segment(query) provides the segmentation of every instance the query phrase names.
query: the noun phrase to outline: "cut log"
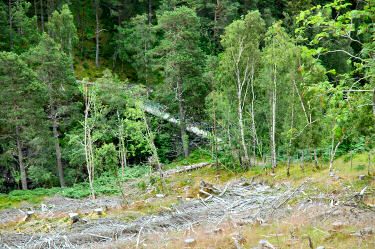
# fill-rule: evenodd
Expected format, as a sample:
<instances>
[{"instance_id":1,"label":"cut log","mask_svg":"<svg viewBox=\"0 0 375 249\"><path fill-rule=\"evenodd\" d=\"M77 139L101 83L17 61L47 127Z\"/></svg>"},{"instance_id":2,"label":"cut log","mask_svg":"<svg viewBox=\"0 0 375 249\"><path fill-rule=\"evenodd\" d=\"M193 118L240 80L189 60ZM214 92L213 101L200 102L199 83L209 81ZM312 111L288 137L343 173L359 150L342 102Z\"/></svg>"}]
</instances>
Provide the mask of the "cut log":
<instances>
[{"instance_id":1,"label":"cut log","mask_svg":"<svg viewBox=\"0 0 375 249\"><path fill-rule=\"evenodd\" d=\"M78 213L69 213L69 217L73 224L74 223L75 223L79 221L79 217Z\"/></svg>"},{"instance_id":2,"label":"cut log","mask_svg":"<svg viewBox=\"0 0 375 249\"><path fill-rule=\"evenodd\" d=\"M103 214L103 209L101 208L96 208L98 209L94 209L94 211L98 216L99 214L99 216Z\"/></svg>"},{"instance_id":3,"label":"cut log","mask_svg":"<svg viewBox=\"0 0 375 249\"><path fill-rule=\"evenodd\" d=\"M23 221L27 221L31 219L34 213L33 211L27 211L25 217L24 216Z\"/></svg>"}]
</instances>

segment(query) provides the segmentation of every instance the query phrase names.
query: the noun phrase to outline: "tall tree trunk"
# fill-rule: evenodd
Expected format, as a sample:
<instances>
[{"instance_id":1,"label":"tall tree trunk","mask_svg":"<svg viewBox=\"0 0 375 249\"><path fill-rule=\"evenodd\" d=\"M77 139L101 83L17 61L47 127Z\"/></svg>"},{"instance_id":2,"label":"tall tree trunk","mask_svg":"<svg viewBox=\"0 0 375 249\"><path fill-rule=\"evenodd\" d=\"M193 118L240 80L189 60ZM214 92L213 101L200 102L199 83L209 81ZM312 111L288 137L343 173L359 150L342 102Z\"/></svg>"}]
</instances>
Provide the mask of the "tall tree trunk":
<instances>
[{"instance_id":1,"label":"tall tree trunk","mask_svg":"<svg viewBox=\"0 0 375 249\"><path fill-rule=\"evenodd\" d=\"M315 147L314 152L314 158L315 168L318 169L319 169L318 159L317 155L317 151Z\"/></svg>"},{"instance_id":2,"label":"tall tree trunk","mask_svg":"<svg viewBox=\"0 0 375 249\"><path fill-rule=\"evenodd\" d=\"M74 73L73 59L72 52L72 48L73 50L72 45L72 41L71 34L69 31L69 42L68 40L69 44L69 54L71 61L71 66L70 64L72 72Z\"/></svg>"},{"instance_id":3,"label":"tall tree trunk","mask_svg":"<svg viewBox=\"0 0 375 249\"><path fill-rule=\"evenodd\" d=\"M43 0L40 0L41 14L41 18L42 32L43 33L45 32L44 17L43 2Z\"/></svg>"},{"instance_id":4,"label":"tall tree trunk","mask_svg":"<svg viewBox=\"0 0 375 249\"><path fill-rule=\"evenodd\" d=\"M84 132L84 147L85 151L86 165L88 173L89 182L91 193L92 199L95 200L95 193L93 185L94 177L94 162L92 146L91 133L91 127L90 127L88 122L90 109L91 107L91 97L88 90L87 83L85 86L85 107L86 105L85 111Z\"/></svg>"},{"instance_id":5,"label":"tall tree trunk","mask_svg":"<svg viewBox=\"0 0 375 249\"><path fill-rule=\"evenodd\" d=\"M246 167L251 166L246 145L245 142L244 128L243 121L243 116L241 103L242 103L241 99L242 95L241 91L239 85L237 90L238 106L238 110L239 120L238 118L240 131L242 149L243 149L245 160L245 165Z\"/></svg>"},{"instance_id":6,"label":"tall tree trunk","mask_svg":"<svg viewBox=\"0 0 375 249\"><path fill-rule=\"evenodd\" d=\"M272 146L271 147L271 153L272 159L271 157L272 163L272 169L274 173L274 171L277 165L276 160L276 143L275 139L276 119L276 109L277 89L277 76L276 78L277 68L275 63L274 68L274 77L273 82L272 101L272 125L271 142Z\"/></svg>"},{"instance_id":7,"label":"tall tree trunk","mask_svg":"<svg viewBox=\"0 0 375 249\"><path fill-rule=\"evenodd\" d=\"M152 23L152 0L149 0L148 3L148 23L150 27Z\"/></svg>"},{"instance_id":8,"label":"tall tree trunk","mask_svg":"<svg viewBox=\"0 0 375 249\"><path fill-rule=\"evenodd\" d=\"M21 179L22 187L23 190L27 190L28 189L27 184L27 178L23 155L22 149L22 145L20 135L20 129L17 125L16 130L17 140L18 158L20 170Z\"/></svg>"},{"instance_id":9,"label":"tall tree trunk","mask_svg":"<svg viewBox=\"0 0 375 249\"><path fill-rule=\"evenodd\" d=\"M214 143L215 155L216 167L216 171L218 171L219 170L218 161L217 143L217 136L216 119L216 113L215 96L215 88L213 87L213 110L214 126Z\"/></svg>"},{"instance_id":10,"label":"tall tree trunk","mask_svg":"<svg viewBox=\"0 0 375 249\"><path fill-rule=\"evenodd\" d=\"M84 4L82 7L82 17L80 21L82 22L80 24L81 28L81 54L83 57L84 49L84 25L85 11Z\"/></svg>"},{"instance_id":11,"label":"tall tree trunk","mask_svg":"<svg viewBox=\"0 0 375 249\"><path fill-rule=\"evenodd\" d=\"M99 0L95 0L95 7L96 25L96 54L95 61L96 67L98 70L99 66L99 31Z\"/></svg>"},{"instance_id":12,"label":"tall tree trunk","mask_svg":"<svg viewBox=\"0 0 375 249\"><path fill-rule=\"evenodd\" d=\"M58 124L56 118L57 117L53 117L53 132L55 140L55 146L57 162L57 168L58 170L60 183L61 187L66 187L65 179L64 178L63 168L61 158L61 153L59 139L58 130Z\"/></svg>"},{"instance_id":13,"label":"tall tree trunk","mask_svg":"<svg viewBox=\"0 0 375 249\"><path fill-rule=\"evenodd\" d=\"M185 158L187 158L189 155L189 141L188 136L186 132L186 128L185 113L183 103L183 98L182 93L183 95L182 86L182 80L180 75L177 81L177 90L179 105L180 116L181 136L184 153Z\"/></svg>"},{"instance_id":14,"label":"tall tree trunk","mask_svg":"<svg viewBox=\"0 0 375 249\"><path fill-rule=\"evenodd\" d=\"M253 138L253 164L254 167L256 163L256 146L258 142L256 129L255 120L255 114L254 105L255 99L254 82L255 64L255 60L253 57L251 72L251 77L250 79L252 96L251 105L251 118L252 120L251 127Z\"/></svg>"},{"instance_id":15,"label":"tall tree trunk","mask_svg":"<svg viewBox=\"0 0 375 249\"><path fill-rule=\"evenodd\" d=\"M287 156L287 175L289 178L290 174L290 155L292 144L292 137L290 137L289 140ZM293 86L292 102L291 119L291 126L290 130L293 130L294 124L294 104L295 90Z\"/></svg>"},{"instance_id":16,"label":"tall tree trunk","mask_svg":"<svg viewBox=\"0 0 375 249\"><path fill-rule=\"evenodd\" d=\"M38 1L34 0L34 9L36 20L36 29L37 31L39 27L38 26L38 22L37 7L37 2Z\"/></svg>"},{"instance_id":17,"label":"tall tree trunk","mask_svg":"<svg viewBox=\"0 0 375 249\"><path fill-rule=\"evenodd\" d=\"M14 48L13 33L13 21L12 6L12 2L13 1L9 0L8 5L9 3L9 29L10 45L11 50L12 52Z\"/></svg>"},{"instance_id":18,"label":"tall tree trunk","mask_svg":"<svg viewBox=\"0 0 375 249\"><path fill-rule=\"evenodd\" d=\"M301 156L300 167L303 172L304 170L304 147L302 150Z\"/></svg>"},{"instance_id":19,"label":"tall tree trunk","mask_svg":"<svg viewBox=\"0 0 375 249\"><path fill-rule=\"evenodd\" d=\"M121 37L121 33L119 28L121 27L121 20L120 9L120 5L117 5L117 9L118 17L117 19L118 23L118 41L120 41ZM116 69L115 68L118 54L119 45L117 43L116 45L113 57L113 61L112 70Z\"/></svg>"},{"instance_id":20,"label":"tall tree trunk","mask_svg":"<svg viewBox=\"0 0 375 249\"><path fill-rule=\"evenodd\" d=\"M77 17L76 23L77 21L77 28L80 23L80 0L76 0L76 10L77 14L76 19Z\"/></svg>"},{"instance_id":21,"label":"tall tree trunk","mask_svg":"<svg viewBox=\"0 0 375 249\"><path fill-rule=\"evenodd\" d=\"M373 110L374 120L375 118L375 89L374 87L373 94L373 101L372 99Z\"/></svg>"}]
</instances>

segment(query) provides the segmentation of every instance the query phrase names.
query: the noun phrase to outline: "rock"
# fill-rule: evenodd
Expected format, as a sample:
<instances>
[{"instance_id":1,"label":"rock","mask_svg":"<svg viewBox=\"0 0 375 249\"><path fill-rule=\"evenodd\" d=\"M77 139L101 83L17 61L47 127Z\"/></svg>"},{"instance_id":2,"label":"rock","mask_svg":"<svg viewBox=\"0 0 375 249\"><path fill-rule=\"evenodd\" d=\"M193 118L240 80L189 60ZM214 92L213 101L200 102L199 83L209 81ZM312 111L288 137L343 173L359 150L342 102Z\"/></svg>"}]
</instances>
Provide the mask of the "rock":
<instances>
[{"instance_id":1,"label":"rock","mask_svg":"<svg viewBox=\"0 0 375 249\"><path fill-rule=\"evenodd\" d=\"M366 175L362 174L363 175L359 175L359 180L365 180L366 179Z\"/></svg>"},{"instance_id":2,"label":"rock","mask_svg":"<svg viewBox=\"0 0 375 249\"><path fill-rule=\"evenodd\" d=\"M79 217L78 213L69 213L69 217L73 224L74 223L75 223L79 221Z\"/></svg>"},{"instance_id":3,"label":"rock","mask_svg":"<svg viewBox=\"0 0 375 249\"><path fill-rule=\"evenodd\" d=\"M101 208L96 208L98 209L94 209L94 211L98 216L99 214L99 216L103 214L103 209Z\"/></svg>"},{"instance_id":4,"label":"rock","mask_svg":"<svg viewBox=\"0 0 375 249\"><path fill-rule=\"evenodd\" d=\"M342 222L336 222L332 223L332 226L334 230L339 230L343 229L344 225Z\"/></svg>"},{"instance_id":5,"label":"rock","mask_svg":"<svg viewBox=\"0 0 375 249\"><path fill-rule=\"evenodd\" d=\"M275 177L277 175L273 173L270 174L271 177Z\"/></svg>"},{"instance_id":6,"label":"rock","mask_svg":"<svg viewBox=\"0 0 375 249\"><path fill-rule=\"evenodd\" d=\"M222 233L223 231L223 229L219 228L217 228L212 231L217 234L218 233Z\"/></svg>"},{"instance_id":7,"label":"rock","mask_svg":"<svg viewBox=\"0 0 375 249\"><path fill-rule=\"evenodd\" d=\"M219 179L220 175L216 175L215 177L216 181Z\"/></svg>"},{"instance_id":8,"label":"rock","mask_svg":"<svg viewBox=\"0 0 375 249\"><path fill-rule=\"evenodd\" d=\"M318 188L314 188L314 191L318 191Z\"/></svg>"},{"instance_id":9,"label":"rock","mask_svg":"<svg viewBox=\"0 0 375 249\"><path fill-rule=\"evenodd\" d=\"M373 230L372 227L368 227L364 228L360 230L360 234L363 236L365 235L369 235L373 234Z\"/></svg>"},{"instance_id":10,"label":"rock","mask_svg":"<svg viewBox=\"0 0 375 249\"><path fill-rule=\"evenodd\" d=\"M24 216L23 221L27 221L30 220L34 213L33 211L27 211L25 217Z\"/></svg>"},{"instance_id":11,"label":"rock","mask_svg":"<svg viewBox=\"0 0 375 249\"><path fill-rule=\"evenodd\" d=\"M195 244L196 242L194 238L188 238L184 240L185 244L188 244L186 245L191 246Z\"/></svg>"},{"instance_id":12,"label":"rock","mask_svg":"<svg viewBox=\"0 0 375 249\"><path fill-rule=\"evenodd\" d=\"M319 246L315 249L325 249L325 247L323 246Z\"/></svg>"},{"instance_id":13,"label":"rock","mask_svg":"<svg viewBox=\"0 0 375 249\"><path fill-rule=\"evenodd\" d=\"M259 249L275 249L275 247L270 243L266 240L260 240L258 244L259 245Z\"/></svg>"},{"instance_id":14,"label":"rock","mask_svg":"<svg viewBox=\"0 0 375 249\"><path fill-rule=\"evenodd\" d=\"M178 196L176 197L179 202L182 202L183 201L183 197L182 196Z\"/></svg>"},{"instance_id":15,"label":"rock","mask_svg":"<svg viewBox=\"0 0 375 249\"><path fill-rule=\"evenodd\" d=\"M164 198L166 196L163 194L156 194L156 197L159 198Z\"/></svg>"},{"instance_id":16,"label":"rock","mask_svg":"<svg viewBox=\"0 0 375 249\"><path fill-rule=\"evenodd\" d=\"M330 177L334 177L335 175L335 173L334 172L330 172L329 175Z\"/></svg>"}]
</instances>

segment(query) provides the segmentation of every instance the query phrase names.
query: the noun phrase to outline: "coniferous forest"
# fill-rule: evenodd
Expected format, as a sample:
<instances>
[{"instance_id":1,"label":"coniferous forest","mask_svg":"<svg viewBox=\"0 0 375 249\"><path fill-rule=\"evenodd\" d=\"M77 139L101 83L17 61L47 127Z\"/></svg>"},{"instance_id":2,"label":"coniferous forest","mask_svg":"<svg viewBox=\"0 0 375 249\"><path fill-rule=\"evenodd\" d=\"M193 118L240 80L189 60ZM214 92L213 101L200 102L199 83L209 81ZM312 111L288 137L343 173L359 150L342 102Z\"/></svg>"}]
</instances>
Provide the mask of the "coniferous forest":
<instances>
[{"instance_id":1,"label":"coniferous forest","mask_svg":"<svg viewBox=\"0 0 375 249\"><path fill-rule=\"evenodd\" d=\"M300 184L300 180L318 174L317 179L328 177L331 182L320 183L330 194L338 184L350 186L362 194L362 205L375 211L373 155L375 139L375 0L184 0L2 0L0 4L0 194L0 209L16 208L24 201L39 204L47 196L60 195L67 198L95 200L104 196L121 196L122 205L129 207L135 198L130 192L136 189L150 195L157 193L165 198L181 192L183 196L195 186L191 175L212 175L212 179L201 181L200 191L187 199L214 196L216 190L207 181L219 185L233 177L266 177L269 186L280 183L280 178ZM199 248L251 248L251 238L244 241L236 237L227 245L201 244ZM170 178L167 173L187 165L198 168L176 184L178 176ZM124 248L158 248L142 244L142 233L149 231L142 225L141 231L137 230L134 244ZM374 241L355 246L337 246L339 239L334 237L335 248L372 248ZM234 190L224 184L214 202ZM316 235L310 235L302 248L317 248L313 243ZM273 241L269 248L295 248ZM166 248L181 248L195 245L195 241ZM75 248L73 243L66 247L56 245L34 248ZM328 197L327 205L335 205L336 198ZM319 184L309 182L309 186L320 189ZM4 249L13 245L4 241ZM185 188L179 192L177 185ZM345 176L339 173L349 171Z\"/></svg>"}]
</instances>

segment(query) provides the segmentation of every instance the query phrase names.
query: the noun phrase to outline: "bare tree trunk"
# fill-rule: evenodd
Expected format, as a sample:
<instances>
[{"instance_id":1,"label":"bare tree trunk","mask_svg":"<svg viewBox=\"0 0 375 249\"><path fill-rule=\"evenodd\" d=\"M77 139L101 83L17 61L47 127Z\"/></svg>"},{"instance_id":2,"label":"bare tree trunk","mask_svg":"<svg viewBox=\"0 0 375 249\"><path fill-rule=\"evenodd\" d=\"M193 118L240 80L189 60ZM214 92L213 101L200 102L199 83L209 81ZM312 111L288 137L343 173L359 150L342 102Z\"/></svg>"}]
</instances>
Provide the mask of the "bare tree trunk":
<instances>
[{"instance_id":1,"label":"bare tree trunk","mask_svg":"<svg viewBox=\"0 0 375 249\"><path fill-rule=\"evenodd\" d=\"M251 126L253 138L253 153L254 167L256 163L256 146L258 143L256 128L255 123L255 118L254 103L255 99L254 82L255 64L254 58L252 62L251 75L250 81L251 85L252 96L251 105L251 117L252 121Z\"/></svg>"},{"instance_id":2,"label":"bare tree trunk","mask_svg":"<svg viewBox=\"0 0 375 249\"><path fill-rule=\"evenodd\" d=\"M332 141L330 153L329 171L330 170L331 172L333 169L333 163L335 156L336 153L339 146L343 140L343 137L336 145L335 147L335 140L333 137Z\"/></svg>"},{"instance_id":3,"label":"bare tree trunk","mask_svg":"<svg viewBox=\"0 0 375 249\"><path fill-rule=\"evenodd\" d=\"M120 6L118 3L117 7L118 19L117 17L118 25L118 41L120 41L121 37L121 33L119 28L121 27L121 19L120 10ZM116 69L115 68L118 54L119 45L117 43L116 45L113 57L113 61L112 70Z\"/></svg>"},{"instance_id":4,"label":"bare tree trunk","mask_svg":"<svg viewBox=\"0 0 375 249\"><path fill-rule=\"evenodd\" d=\"M120 118L119 112L117 111L118 120L119 124L119 140L120 144L119 145L120 156L121 172L123 178L125 174L125 169L127 166L127 160L126 155L127 157L127 152L125 148L125 143L123 133L123 124Z\"/></svg>"},{"instance_id":5,"label":"bare tree trunk","mask_svg":"<svg viewBox=\"0 0 375 249\"><path fill-rule=\"evenodd\" d=\"M95 199L95 193L93 185L94 177L94 162L92 146L91 133L91 128L88 123L90 109L91 107L91 101L92 103L91 97L89 94L87 84L85 86L85 103L86 107L85 112L84 133L84 144L86 161L86 165L88 173L89 182L92 198L94 201Z\"/></svg>"},{"instance_id":6,"label":"bare tree trunk","mask_svg":"<svg viewBox=\"0 0 375 249\"><path fill-rule=\"evenodd\" d=\"M152 0L149 0L148 3L148 23L150 27L152 23Z\"/></svg>"},{"instance_id":7,"label":"bare tree trunk","mask_svg":"<svg viewBox=\"0 0 375 249\"><path fill-rule=\"evenodd\" d=\"M38 22L37 7L37 2L38 1L34 0L34 9L36 20L36 29L37 31L39 27L38 26Z\"/></svg>"},{"instance_id":8,"label":"bare tree trunk","mask_svg":"<svg viewBox=\"0 0 375 249\"><path fill-rule=\"evenodd\" d=\"M371 151L369 151L368 156L368 174L370 177L370 173L371 163L372 165L371 160L372 162L371 155Z\"/></svg>"},{"instance_id":9,"label":"bare tree trunk","mask_svg":"<svg viewBox=\"0 0 375 249\"><path fill-rule=\"evenodd\" d=\"M71 69L73 73L74 71L73 61L72 50L72 41L71 34L69 31L69 54L71 61Z\"/></svg>"},{"instance_id":10,"label":"bare tree trunk","mask_svg":"<svg viewBox=\"0 0 375 249\"><path fill-rule=\"evenodd\" d=\"M64 177L63 168L61 158L61 152L60 148L58 130L57 132L58 124L56 118L57 117L53 117L53 132L55 140L55 146L57 162L57 168L58 170L60 183L61 187L66 187L66 185Z\"/></svg>"},{"instance_id":11,"label":"bare tree trunk","mask_svg":"<svg viewBox=\"0 0 375 249\"><path fill-rule=\"evenodd\" d=\"M189 155L189 141L188 136L186 132L186 128L185 113L183 104L182 80L180 75L179 78L177 81L177 91L179 104L180 114L180 120L181 132L181 136L183 147L185 157L186 159Z\"/></svg>"},{"instance_id":12,"label":"bare tree trunk","mask_svg":"<svg viewBox=\"0 0 375 249\"><path fill-rule=\"evenodd\" d=\"M16 130L17 140L18 158L20 170L21 179L22 187L23 190L27 190L28 189L27 184L27 178L23 155L22 149L22 145L20 135L20 129L17 125Z\"/></svg>"},{"instance_id":13,"label":"bare tree trunk","mask_svg":"<svg viewBox=\"0 0 375 249\"><path fill-rule=\"evenodd\" d=\"M218 161L217 143L217 136L216 119L216 113L215 96L215 89L213 86L213 107L214 123L214 139L215 155L216 167L216 171L218 171L219 170Z\"/></svg>"},{"instance_id":14,"label":"bare tree trunk","mask_svg":"<svg viewBox=\"0 0 375 249\"><path fill-rule=\"evenodd\" d=\"M304 171L304 149L302 149L301 157L300 166L301 170Z\"/></svg>"},{"instance_id":15,"label":"bare tree trunk","mask_svg":"<svg viewBox=\"0 0 375 249\"><path fill-rule=\"evenodd\" d=\"M40 0L41 14L41 18L42 32L43 33L45 32L44 17L43 2L43 0Z\"/></svg>"},{"instance_id":16,"label":"bare tree trunk","mask_svg":"<svg viewBox=\"0 0 375 249\"><path fill-rule=\"evenodd\" d=\"M318 169L319 169L318 159L317 155L317 151L318 150L314 149L314 156L315 168Z\"/></svg>"},{"instance_id":17,"label":"bare tree trunk","mask_svg":"<svg viewBox=\"0 0 375 249\"><path fill-rule=\"evenodd\" d=\"M239 88L238 88L237 92L238 102L238 108L239 120L239 124L241 139L241 144L243 149L245 160L245 166L251 166L246 145L245 142L244 128L243 121L243 116L241 102L242 104L241 97L241 92Z\"/></svg>"},{"instance_id":18,"label":"bare tree trunk","mask_svg":"<svg viewBox=\"0 0 375 249\"><path fill-rule=\"evenodd\" d=\"M292 144L292 137L290 137L289 140L287 156L287 175L289 178L290 174L290 155ZM291 130L293 130L294 124L294 104L295 90L293 86L292 102L291 119Z\"/></svg>"},{"instance_id":19,"label":"bare tree trunk","mask_svg":"<svg viewBox=\"0 0 375 249\"><path fill-rule=\"evenodd\" d=\"M165 181L161 165L157 151L157 149L154 142L154 137L153 133L149 127L146 117L145 113L143 113L143 117L147 132L148 136L148 140L151 150L153 154L153 159L156 163L158 167L159 172L161 181L162 181L162 188L163 190L163 185L168 193L169 193L166 182Z\"/></svg>"},{"instance_id":20,"label":"bare tree trunk","mask_svg":"<svg viewBox=\"0 0 375 249\"><path fill-rule=\"evenodd\" d=\"M9 0L8 5L9 3L9 29L10 45L11 50L12 52L14 48L13 33L13 21L12 6L12 2L13 1Z\"/></svg>"},{"instance_id":21,"label":"bare tree trunk","mask_svg":"<svg viewBox=\"0 0 375 249\"><path fill-rule=\"evenodd\" d=\"M274 68L274 75L273 84L272 103L272 126L271 141L272 147L271 145L272 166L273 173L277 165L276 160L276 143L275 139L276 119L276 108L277 82L277 78L276 76L277 68L275 63Z\"/></svg>"},{"instance_id":22,"label":"bare tree trunk","mask_svg":"<svg viewBox=\"0 0 375 249\"><path fill-rule=\"evenodd\" d=\"M84 25L85 13L85 9L83 4L82 9L82 17L80 21L81 31L81 55L83 55L84 49Z\"/></svg>"},{"instance_id":23,"label":"bare tree trunk","mask_svg":"<svg viewBox=\"0 0 375 249\"><path fill-rule=\"evenodd\" d=\"M95 7L96 25L96 54L95 61L96 67L98 70L99 66L99 34L99 4L99 0L95 0Z\"/></svg>"}]
</instances>

